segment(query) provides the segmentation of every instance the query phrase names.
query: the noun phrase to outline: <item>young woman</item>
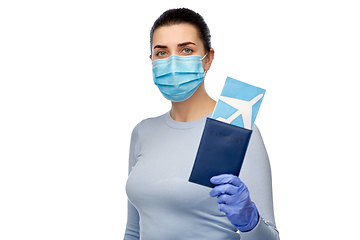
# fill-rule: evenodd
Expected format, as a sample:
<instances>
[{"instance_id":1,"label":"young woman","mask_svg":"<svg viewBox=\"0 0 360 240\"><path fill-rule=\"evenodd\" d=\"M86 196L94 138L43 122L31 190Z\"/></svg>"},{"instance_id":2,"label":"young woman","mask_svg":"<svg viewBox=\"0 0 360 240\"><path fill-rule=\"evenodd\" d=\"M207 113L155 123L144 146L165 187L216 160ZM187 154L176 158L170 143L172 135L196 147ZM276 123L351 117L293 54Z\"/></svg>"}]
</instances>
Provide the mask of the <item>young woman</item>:
<instances>
[{"instance_id":1,"label":"young woman","mask_svg":"<svg viewBox=\"0 0 360 240\"><path fill-rule=\"evenodd\" d=\"M128 198L128 217L124 240L141 239L146 240L205 239L223 240L248 239L279 239L274 220L270 165L266 151L258 129L254 127L240 176L228 175L214 176L210 181L217 186L212 189L188 182L206 119L211 116L216 103L205 91L204 78L214 59L214 51L211 47L209 29L200 15L188 9L173 9L165 12L156 20L151 30L151 58L153 65L153 79L163 96L172 102L172 107L170 111L158 117L144 120L134 128L131 140L129 162L129 175L126 187Z\"/></svg>"}]
</instances>

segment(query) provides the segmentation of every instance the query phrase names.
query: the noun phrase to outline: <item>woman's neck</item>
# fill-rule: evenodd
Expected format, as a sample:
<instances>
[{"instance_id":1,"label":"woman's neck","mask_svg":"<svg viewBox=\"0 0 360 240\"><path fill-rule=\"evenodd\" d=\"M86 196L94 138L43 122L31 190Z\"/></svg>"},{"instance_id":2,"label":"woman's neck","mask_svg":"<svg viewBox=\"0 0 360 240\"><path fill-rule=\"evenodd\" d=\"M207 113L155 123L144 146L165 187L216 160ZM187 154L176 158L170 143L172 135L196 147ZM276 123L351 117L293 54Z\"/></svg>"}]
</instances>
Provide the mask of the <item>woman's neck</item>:
<instances>
[{"instance_id":1,"label":"woman's neck","mask_svg":"<svg viewBox=\"0 0 360 240\"><path fill-rule=\"evenodd\" d=\"M172 102L172 108L170 112L171 117L176 121L181 122L188 122L197 120L206 116L214 110L216 103L207 93L204 86L204 82L203 81L194 94L188 99L182 102Z\"/></svg>"}]
</instances>

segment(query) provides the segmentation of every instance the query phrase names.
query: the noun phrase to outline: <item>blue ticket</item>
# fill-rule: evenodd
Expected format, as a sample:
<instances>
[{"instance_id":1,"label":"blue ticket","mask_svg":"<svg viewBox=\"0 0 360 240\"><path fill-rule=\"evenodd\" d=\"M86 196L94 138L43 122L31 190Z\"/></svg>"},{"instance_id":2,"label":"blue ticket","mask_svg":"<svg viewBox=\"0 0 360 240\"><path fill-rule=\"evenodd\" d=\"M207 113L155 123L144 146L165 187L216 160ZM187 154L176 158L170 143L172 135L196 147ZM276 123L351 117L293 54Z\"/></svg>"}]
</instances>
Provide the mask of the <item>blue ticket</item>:
<instances>
[{"instance_id":1,"label":"blue ticket","mask_svg":"<svg viewBox=\"0 0 360 240\"><path fill-rule=\"evenodd\" d=\"M251 85L232 78L227 77L221 95L217 104L214 111L212 118L220 121L240 127L248 129L252 129L261 104L265 93L264 89L257 87Z\"/></svg>"}]
</instances>

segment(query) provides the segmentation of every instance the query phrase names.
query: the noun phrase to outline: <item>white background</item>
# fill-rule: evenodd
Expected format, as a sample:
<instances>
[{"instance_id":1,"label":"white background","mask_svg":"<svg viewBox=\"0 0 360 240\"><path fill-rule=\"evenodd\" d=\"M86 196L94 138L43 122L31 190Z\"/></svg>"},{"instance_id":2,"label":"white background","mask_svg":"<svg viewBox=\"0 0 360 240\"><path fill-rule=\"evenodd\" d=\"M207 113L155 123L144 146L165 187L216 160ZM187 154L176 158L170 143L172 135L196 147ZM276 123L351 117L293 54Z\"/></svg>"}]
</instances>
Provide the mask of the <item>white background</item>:
<instances>
[{"instance_id":1,"label":"white background","mask_svg":"<svg viewBox=\"0 0 360 240\"><path fill-rule=\"evenodd\" d=\"M142 119L162 114L170 109L170 103L163 98L152 81L149 38L149 31L156 18L166 9L185 6L199 12L205 19L211 30L215 59L206 79L207 90L214 99L218 98L227 75L267 90L257 121L270 157L272 167L274 202L276 222L282 239L350 239L357 235L359 208L359 122L360 44L360 10L358 1L326 1L314 0L292 1L181 1L177 4L173 1L87 1L83 0L41 1L14 1L0 2L0 239L122 239L126 222L126 200L125 185L127 177L128 149L132 129Z\"/></svg>"}]
</instances>

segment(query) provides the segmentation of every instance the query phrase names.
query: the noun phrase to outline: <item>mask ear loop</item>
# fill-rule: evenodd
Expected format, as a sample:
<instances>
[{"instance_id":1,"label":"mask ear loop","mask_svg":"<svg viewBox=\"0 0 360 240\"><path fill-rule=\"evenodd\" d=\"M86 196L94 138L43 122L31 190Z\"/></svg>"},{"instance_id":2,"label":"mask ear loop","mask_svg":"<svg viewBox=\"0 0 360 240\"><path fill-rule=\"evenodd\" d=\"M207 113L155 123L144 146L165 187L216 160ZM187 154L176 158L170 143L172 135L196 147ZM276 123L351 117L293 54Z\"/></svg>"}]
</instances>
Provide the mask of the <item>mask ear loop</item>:
<instances>
[{"instance_id":1,"label":"mask ear loop","mask_svg":"<svg viewBox=\"0 0 360 240\"><path fill-rule=\"evenodd\" d=\"M202 61L208 54L207 52L200 60ZM204 79L207 73L207 71L208 70L204 71Z\"/></svg>"},{"instance_id":2,"label":"mask ear loop","mask_svg":"<svg viewBox=\"0 0 360 240\"><path fill-rule=\"evenodd\" d=\"M208 54L207 52L200 60L202 61Z\"/></svg>"}]
</instances>

